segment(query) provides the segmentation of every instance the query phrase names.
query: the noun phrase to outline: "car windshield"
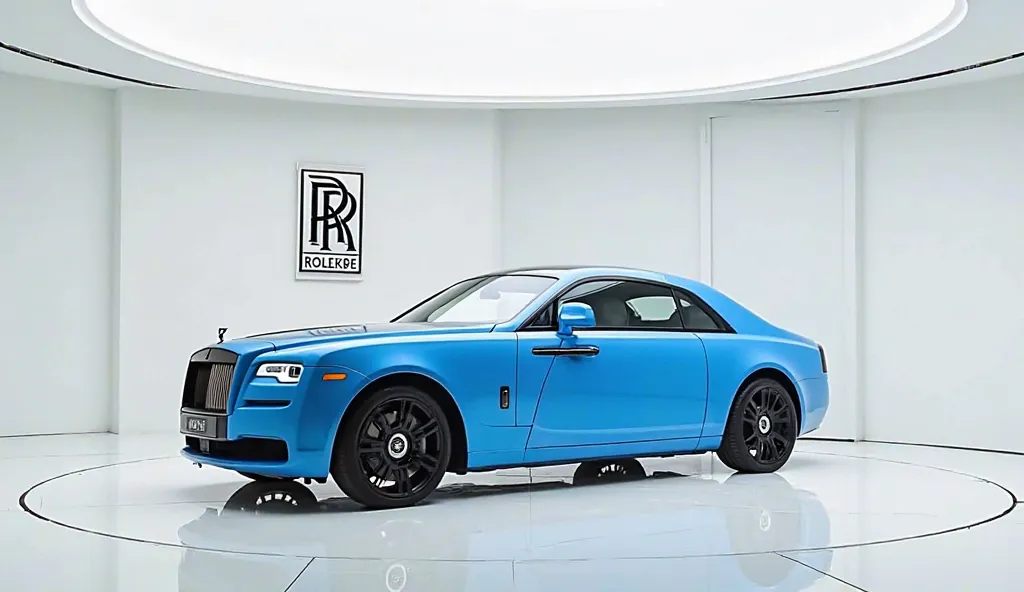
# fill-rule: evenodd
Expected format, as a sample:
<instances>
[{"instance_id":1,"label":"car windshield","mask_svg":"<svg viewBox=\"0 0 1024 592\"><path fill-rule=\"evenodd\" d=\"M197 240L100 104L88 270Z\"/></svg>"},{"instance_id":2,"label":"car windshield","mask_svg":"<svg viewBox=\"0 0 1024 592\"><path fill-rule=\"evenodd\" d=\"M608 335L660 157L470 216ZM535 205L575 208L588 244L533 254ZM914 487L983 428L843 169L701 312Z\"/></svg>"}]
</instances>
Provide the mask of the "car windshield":
<instances>
[{"instance_id":1,"label":"car windshield","mask_svg":"<svg viewBox=\"0 0 1024 592\"><path fill-rule=\"evenodd\" d=\"M458 283L438 294L397 318L394 322L447 322L498 323L512 319L540 294L556 282L555 278L542 276L522 275L501 275L475 278Z\"/></svg>"}]
</instances>

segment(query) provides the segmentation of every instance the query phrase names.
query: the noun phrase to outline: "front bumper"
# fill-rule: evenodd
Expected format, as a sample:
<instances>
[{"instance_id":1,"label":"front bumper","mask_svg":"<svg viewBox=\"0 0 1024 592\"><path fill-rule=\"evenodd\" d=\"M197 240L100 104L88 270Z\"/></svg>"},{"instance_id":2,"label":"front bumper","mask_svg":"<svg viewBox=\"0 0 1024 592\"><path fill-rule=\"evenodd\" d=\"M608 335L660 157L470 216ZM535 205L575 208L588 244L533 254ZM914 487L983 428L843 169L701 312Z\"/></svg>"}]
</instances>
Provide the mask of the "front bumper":
<instances>
[{"instance_id":1,"label":"front bumper","mask_svg":"<svg viewBox=\"0 0 1024 592\"><path fill-rule=\"evenodd\" d=\"M300 478L325 478L329 475L330 455L322 451L300 451L294 454L289 453L289 457L284 461L268 460L258 460L251 458L233 458L224 455L223 449L214 448L212 454L199 452L198 443L194 445L188 442L192 437L186 437L187 444L181 451L181 455L187 459L201 465L209 465L231 470L275 477ZM238 441L227 441L227 443L240 442L237 448L244 449L250 447L250 442Z\"/></svg>"},{"instance_id":2,"label":"front bumper","mask_svg":"<svg viewBox=\"0 0 1024 592\"><path fill-rule=\"evenodd\" d=\"M319 367L309 367L298 385L281 385L270 379L250 379L242 384L227 413L214 413L182 407L180 415L180 431L185 437L185 446L181 451L182 456L196 463L269 476L295 478L325 478L329 475L331 458L336 431L343 413L363 383L362 376L347 369ZM323 381L322 374L346 372L352 380Z\"/></svg>"}]
</instances>

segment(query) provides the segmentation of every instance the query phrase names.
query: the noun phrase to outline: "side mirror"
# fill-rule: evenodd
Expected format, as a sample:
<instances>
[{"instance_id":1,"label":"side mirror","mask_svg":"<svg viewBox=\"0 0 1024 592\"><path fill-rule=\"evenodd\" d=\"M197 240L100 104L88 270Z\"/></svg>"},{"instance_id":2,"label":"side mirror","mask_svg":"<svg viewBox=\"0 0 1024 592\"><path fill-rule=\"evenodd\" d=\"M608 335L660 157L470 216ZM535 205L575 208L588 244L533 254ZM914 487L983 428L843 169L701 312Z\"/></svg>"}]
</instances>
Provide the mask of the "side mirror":
<instances>
[{"instance_id":1,"label":"side mirror","mask_svg":"<svg viewBox=\"0 0 1024 592\"><path fill-rule=\"evenodd\" d=\"M587 304L576 302L570 302L561 305L558 314L558 325L557 334L564 337L572 335L575 329L580 328L587 328L597 326L593 309Z\"/></svg>"}]
</instances>

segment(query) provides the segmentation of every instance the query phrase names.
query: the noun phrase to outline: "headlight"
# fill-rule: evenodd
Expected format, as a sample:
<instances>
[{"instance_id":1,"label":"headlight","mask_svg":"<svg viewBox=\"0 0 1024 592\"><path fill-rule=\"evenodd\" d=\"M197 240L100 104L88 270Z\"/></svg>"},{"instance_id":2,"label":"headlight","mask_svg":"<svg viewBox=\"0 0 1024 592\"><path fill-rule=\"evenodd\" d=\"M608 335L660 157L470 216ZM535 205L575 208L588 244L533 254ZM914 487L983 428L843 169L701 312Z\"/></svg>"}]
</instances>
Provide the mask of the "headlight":
<instances>
[{"instance_id":1,"label":"headlight","mask_svg":"<svg viewBox=\"0 0 1024 592\"><path fill-rule=\"evenodd\" d=\"M279 363L264 363L257 370L256 377L263 377L274 378L281 383L298 383L302 373L303 368L301 364Z\"/></svg>"}]
</instances>

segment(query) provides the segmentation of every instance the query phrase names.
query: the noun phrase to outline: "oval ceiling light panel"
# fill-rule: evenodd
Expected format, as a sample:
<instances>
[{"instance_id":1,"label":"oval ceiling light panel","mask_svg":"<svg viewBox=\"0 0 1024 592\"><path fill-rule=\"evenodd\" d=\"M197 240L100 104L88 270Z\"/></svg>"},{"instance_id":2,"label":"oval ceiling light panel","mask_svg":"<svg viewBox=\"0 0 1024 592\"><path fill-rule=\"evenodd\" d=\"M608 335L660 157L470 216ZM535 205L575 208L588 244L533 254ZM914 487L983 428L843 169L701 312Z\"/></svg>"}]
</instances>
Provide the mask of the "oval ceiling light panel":
<instances>
[{"instance_id":1,"label":"oval ceiling light panel","mask_svg":"<svg viewBox=\"0 0 1024 592\"><path fill-rule=\"evenodd\" d=\"M72 0L77 16L95 31L123 47L165 63L224 78L287 89L368 98L487 103L528 103L663 99L737 91L809 79L872 64L915 50L954 29L967 14L966 0L458 0L289 0Z\"/></svg>"}]
</instances>

